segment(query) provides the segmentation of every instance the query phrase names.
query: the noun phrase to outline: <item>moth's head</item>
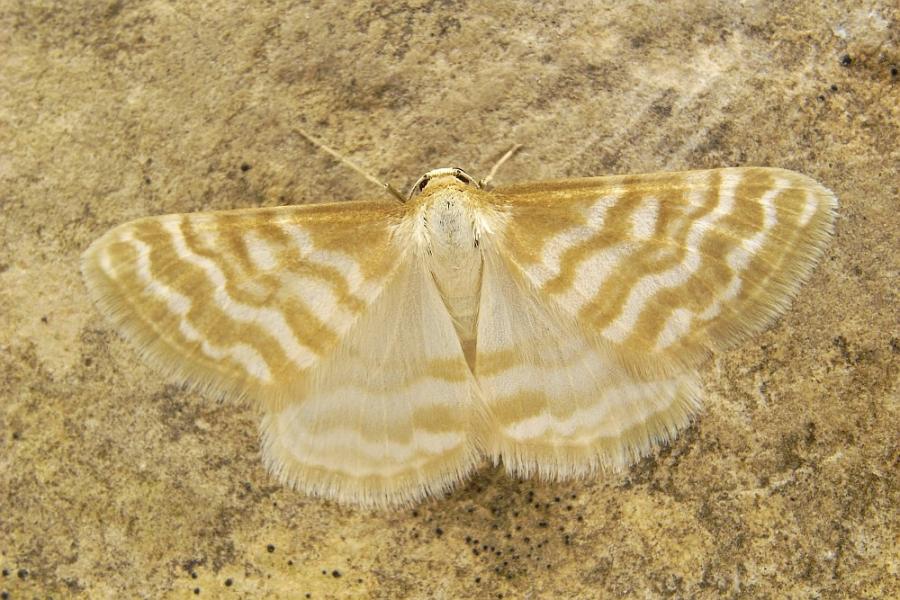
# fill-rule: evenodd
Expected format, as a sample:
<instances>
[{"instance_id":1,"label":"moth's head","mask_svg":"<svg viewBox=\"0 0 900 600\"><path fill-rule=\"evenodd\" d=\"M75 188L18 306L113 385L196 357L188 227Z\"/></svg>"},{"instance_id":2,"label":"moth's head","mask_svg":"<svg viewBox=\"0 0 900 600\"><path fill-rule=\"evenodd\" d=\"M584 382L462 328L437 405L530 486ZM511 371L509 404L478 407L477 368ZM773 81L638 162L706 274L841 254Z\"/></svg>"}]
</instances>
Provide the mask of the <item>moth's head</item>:
<instances>
[{"instance_id":1,"label":"moth's head","mask_svg":"<svg viewBox=\"0 0 900 600\"><path fill-rule=\"evenodd\" d=\"M417 181L409 192L407 197L407 201L411 200L427 190L432 191L440 188L455 187L463 188L466 187L471 187L475 189L481 189L481 184L462 169L454 167L446 167L431 170L426 173Z\"/></svg>"}]
</instances>

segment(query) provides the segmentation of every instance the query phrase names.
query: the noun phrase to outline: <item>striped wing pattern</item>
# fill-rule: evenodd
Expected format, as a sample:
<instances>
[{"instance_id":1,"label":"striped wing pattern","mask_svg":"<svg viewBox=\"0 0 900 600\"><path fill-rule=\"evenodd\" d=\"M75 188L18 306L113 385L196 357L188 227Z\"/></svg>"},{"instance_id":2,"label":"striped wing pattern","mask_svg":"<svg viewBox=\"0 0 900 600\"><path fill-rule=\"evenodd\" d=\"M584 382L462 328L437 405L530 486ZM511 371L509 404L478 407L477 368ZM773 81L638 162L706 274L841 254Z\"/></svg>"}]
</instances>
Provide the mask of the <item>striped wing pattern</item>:
<instances>
[{"instance_id":1,"label":"striped wing pattern","mask_svg":"<svg viewBox=\"0 0 900 600\"><path fill-rule=\"evenodd\" d=\"M488 445L490 455L513 473L566 477L626 466L672 437L687 424L700 405L701 392L695 367L710 351L728 348L761 328L782 311L818 259L830 234L837 200L829 191L805 176L780 169L746 168L522 184L498 190L494 202L509 214L505 230L498 234L496 256L485 260L476 373L493 426Z\"/></svg>"},{"instance_id":2,"label":"striped wing pattern","mask_svg":"<svg viewBox=\"0 0 900 600\"><path fill-rule=\"evenodd\" d=\"M392 230L398 223L397 208L385 203L345 203L311 206L163 216L137 220L112 230L88 248L83 258L83 273L95 301L152 365L179 380L226 398L247 398L260 406L263 462L280 480L307 493L369 506L404 503L444 491L470 471L480 456L475 443L475 386L450 319L424 263L392 241Z\"/></svg>"},{"instance_id":3,"label":"striped wing pattern","mask_svg":"<svg viewBox=\"0 0 900 600\"><path fill-rule=\"evenodd\" d=\"M760 329L781 313L819 258L830 233L836 207L835 195L813 180L795 172L769 168L735 168L704 171L621 176L520 185L498 190L498 201L507 205L511 218L500 248L513 267L541 296L609 343L625 361L642 371L670 373L697 365L710 351L727 349Z\"/></svg>"},{"instance_id":4,"label":"striped wing pattern","mask_svg":"<svg viewBox=\"0 0 900 600\"><path fill-rule=\"evenodd\" d=\"M403 504L447 491L480 462L478 401L476 387L451 320L424 262L411 257L404 261L390 284L329 356L316 369L315 376L300 396L308 399L267 414L262 423L264 461L282 481L319 497L348 499L367 506Z\"/></svg>"},{"instance_id":5,"label":"striped wing pattern","mask_svg":"<svg viewBox=\"0 0 900 600\"><path fill-rule=\"evenodd\" d=\"M493 424L486 442L489 456L515 475L537 475L551 479L587 475L602 470L619 470L647 453L655 446L673 437L700 405L700 390L696 373L690 370L670 376L636 377L600 339L584 331L574 319L557 310L516 278L500 256L485 261L475 374Z\"/></svg>"},{"instance_id":6,"label":"striped wing pattern","mask_svg":"<svg viewBox=\"0 0 900 600\"><path fill-rule=\"evenodd\" d=\"M95 301L152 364L169 375L221 397L250 397L266 409L295 400L294 390L379 295L399 262L389 240L390 215L380 203L349 203L313 207L297 207L172 215L140 219L117 227L96 241L83 255L82 270ZM347 238L358 240L358 245L346 245Z\"/></svg>"}]
</instances>

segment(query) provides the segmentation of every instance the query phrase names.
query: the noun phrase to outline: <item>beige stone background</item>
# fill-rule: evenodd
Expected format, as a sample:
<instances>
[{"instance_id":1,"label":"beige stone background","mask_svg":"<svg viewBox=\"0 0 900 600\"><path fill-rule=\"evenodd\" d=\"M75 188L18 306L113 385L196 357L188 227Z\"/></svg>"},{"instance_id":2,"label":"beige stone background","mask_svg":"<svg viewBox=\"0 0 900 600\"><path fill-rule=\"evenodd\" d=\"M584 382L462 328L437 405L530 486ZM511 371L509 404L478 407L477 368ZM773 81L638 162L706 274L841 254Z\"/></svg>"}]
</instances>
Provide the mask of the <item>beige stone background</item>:
<instances>
[{"instance_id":1,"label":"beige stone background","mask_svg":"<svg viewBox=\"0 0 900 600\"><path fill-rule=\"evenodd\" d=\"M0 1L0 588L8 597L437 598L898 598L898 366L900 359L898 136L900 128L898 9L894 2L725 2L682 0L673 2L336 2ZM487 466L449 498L394 513L368 514L313 500L277 486L260 464L253 411L214 404L166 383L142 364L88 303L78 272L78 254L95 238L116 224L142 215L360 198L380 192L291 132L301 122L379 176L405 188L428 168L455 164L481 175L514 142L525 147L501 172L498 181L741 165L779 165L809 174L833 189L842 201L835 239L791 310L770 329L704 366L708 403L698 422L659 456L644 460L621 479L558 484L514 480Z\"/></svg>"}]
</instances>

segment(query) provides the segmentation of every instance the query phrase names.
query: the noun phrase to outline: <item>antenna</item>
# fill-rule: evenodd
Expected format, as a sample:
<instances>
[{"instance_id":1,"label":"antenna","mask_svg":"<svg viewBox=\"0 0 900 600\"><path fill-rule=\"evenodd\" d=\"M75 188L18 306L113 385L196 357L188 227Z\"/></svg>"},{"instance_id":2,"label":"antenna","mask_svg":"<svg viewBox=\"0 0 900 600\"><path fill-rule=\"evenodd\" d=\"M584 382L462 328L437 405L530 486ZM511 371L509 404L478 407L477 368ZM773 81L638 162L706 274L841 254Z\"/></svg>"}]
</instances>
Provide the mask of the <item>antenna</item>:
<instances>
[{"instance_id":1,"label":"antenna","mask_svg":"<svg viewBox=\"0 0 900 600\"><path fill-rule=\"evenodd\" d=\"M330 155L365 178L369 181L383 188L403 204L406 200L405 197L390 184L381 181L361 168L338 152L330 147L321 140L307 132L299 126L295 126L294 130L311 143Z\"/></svg>"}]
</instances>

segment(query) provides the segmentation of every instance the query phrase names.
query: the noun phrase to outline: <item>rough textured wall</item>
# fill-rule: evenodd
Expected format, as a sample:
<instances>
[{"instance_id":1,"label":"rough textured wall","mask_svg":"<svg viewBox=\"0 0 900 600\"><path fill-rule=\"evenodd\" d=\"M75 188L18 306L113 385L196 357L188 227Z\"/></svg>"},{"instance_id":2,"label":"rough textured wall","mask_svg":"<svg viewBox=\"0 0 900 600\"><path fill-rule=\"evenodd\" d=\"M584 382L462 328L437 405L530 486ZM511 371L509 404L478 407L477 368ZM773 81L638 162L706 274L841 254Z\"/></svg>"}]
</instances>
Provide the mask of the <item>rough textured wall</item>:
<instances>
[{"instance_id":1,"label":"rough textured wall","mask_svg":"<svg viewBox=\"0 0 900 600\"><path fill-rule=\"evenodd\" d=\"M77 0L36 2L0 2L0 580L7 597L312 597L452 598L465 597L898 597L898 366L900 359L898 136L900 129L898 10L894 2L549 2L259 3ZM427 169L452 163L480 175L514 142L526 146L502 171L497 181L738 165L776 165L807 173L831 187L842 200L836 235L824 259L790 311L765 333L708 363L703 372L708 399L700 421L657 457L644 460L620 480L552 484L512 480L489 466L450 497L391 514L365 514L308 499L274 484L259 462L255 415L248 409L219 406L167 384L143 365L88 303L78 272L78 253L110 226L142 215L367 197L379 191L292 133L299 122L383 178L405 187Z\"/></svg>"}]
</instances>

